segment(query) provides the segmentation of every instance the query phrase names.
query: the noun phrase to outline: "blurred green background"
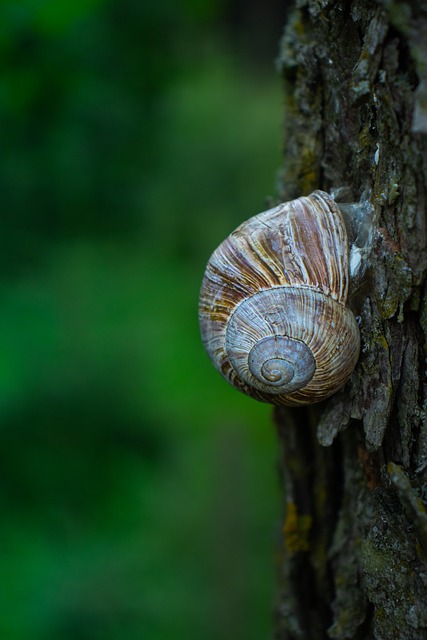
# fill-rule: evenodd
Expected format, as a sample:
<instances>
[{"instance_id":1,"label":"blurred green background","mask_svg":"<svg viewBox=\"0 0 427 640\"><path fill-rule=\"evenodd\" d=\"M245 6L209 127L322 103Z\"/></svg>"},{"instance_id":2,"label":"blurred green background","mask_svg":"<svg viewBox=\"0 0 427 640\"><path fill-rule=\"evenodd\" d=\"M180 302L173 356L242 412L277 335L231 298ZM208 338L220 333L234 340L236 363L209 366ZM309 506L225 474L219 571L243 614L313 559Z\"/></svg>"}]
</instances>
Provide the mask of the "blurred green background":
<instances>
[{"instance_id":1,"label":"blurred green background","mask_svg":"<svg viewBox=\"0 0 427 640\"><path fill-rule=\"evenodd\" d=\"M7 640L101 640L260 639L272 636L271 614L275 585L275 535L280 509L276 464L276 443L269 408L236 393L212 368L200 344L197 319L197 298L205 263L216 245L240 222L266 207L266 197L275 195L275 180L281 161L281 86L273 65L284 20L284 2L193 0L1 0L0 13L1 358L0 363L0 638Z\"/></svg>"}]
</instances>

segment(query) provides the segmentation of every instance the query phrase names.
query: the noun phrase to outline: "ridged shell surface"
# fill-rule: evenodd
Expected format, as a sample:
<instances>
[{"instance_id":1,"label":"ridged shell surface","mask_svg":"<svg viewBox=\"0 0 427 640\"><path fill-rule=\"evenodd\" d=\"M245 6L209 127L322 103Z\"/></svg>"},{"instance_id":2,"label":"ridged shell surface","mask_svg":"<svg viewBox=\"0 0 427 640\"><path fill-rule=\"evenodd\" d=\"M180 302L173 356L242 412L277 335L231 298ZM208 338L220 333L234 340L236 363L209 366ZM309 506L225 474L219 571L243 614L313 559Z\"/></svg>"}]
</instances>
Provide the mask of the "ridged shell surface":
<instances>
[{"instance_id":1,"label":"ridged shell surface","mask_svg":"<svg viewBox=\"0 0 427 640\"><path fill-rule=\"evenodd\" d=\"M200 296L200 323L203 342L214 365L228 381L238 389L259 400L280 404L296 405L316 402L330 396L348 380L357 361L360 345L359 329L352 313L345 305L348 292L348 247L346 230L340 210L328 194L319 191L287 203L253 217L241 225L214 252L207 266Z\"/></svg>"}]
</instances>

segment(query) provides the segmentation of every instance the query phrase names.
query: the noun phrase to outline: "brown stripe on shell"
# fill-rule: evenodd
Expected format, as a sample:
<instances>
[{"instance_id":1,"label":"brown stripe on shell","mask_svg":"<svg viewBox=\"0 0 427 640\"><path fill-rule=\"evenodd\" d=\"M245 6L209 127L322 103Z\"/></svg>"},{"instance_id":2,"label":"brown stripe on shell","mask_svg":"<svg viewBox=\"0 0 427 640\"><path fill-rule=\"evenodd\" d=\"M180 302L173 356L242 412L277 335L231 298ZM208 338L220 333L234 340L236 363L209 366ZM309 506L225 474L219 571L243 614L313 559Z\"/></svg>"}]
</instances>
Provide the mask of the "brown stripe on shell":
<instances>
[{"instance_id":1,"label":"brown stripe on shell","mask_svg":"<svg viewBox=\"0 0 427 640\"><path fill-rule=\"evenodd\" d=\"M300 198L289 203L287 213L283 220L283 236L291 266L290 271L293 277L293 284L304 284L317 287L339 302L345 303L348 291L348 253L347 236L343 218L336 204L328 194L321 192L314 192L311 196Z\"/></svg>"},{"instance_id":2,"label":"brown stripe on shell","mask_svg":"<svg viewBox=\"0 0 427 640\"><path fill-rule=\"evenodd\" d=\"M321 289L344 304L347 296L348 252L346 232L342 216L336 204L328 194L318 191L311 195L286 203L253 217L238 227L218 248L213 254L206 269L206 278L211 281L215 288L220 284L222 296L231 287L232 293L228 296L237 302L240 298L270 286L303 284Z\"/></svg>"}]
</instances>

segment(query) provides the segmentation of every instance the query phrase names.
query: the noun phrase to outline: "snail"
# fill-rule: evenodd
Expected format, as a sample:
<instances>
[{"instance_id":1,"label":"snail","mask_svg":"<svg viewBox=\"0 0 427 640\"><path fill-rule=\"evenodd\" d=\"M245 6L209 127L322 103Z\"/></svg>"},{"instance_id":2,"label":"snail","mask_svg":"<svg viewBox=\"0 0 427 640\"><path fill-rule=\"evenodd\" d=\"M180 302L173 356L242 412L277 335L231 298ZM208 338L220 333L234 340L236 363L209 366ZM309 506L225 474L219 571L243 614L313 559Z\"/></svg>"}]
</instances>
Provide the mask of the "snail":
<instances>
[{"instance_id":1,"label":"snail","mask_svg":"<svg viewBox=\"0 0 427 640\"><path fill-rule=\"evenodd\" d=\"M328 193L315 190L311 195L281 204L249 219L238 227L213 253L207 265L201 289L199 311L202 340L212 362L226 380L239 390L260 401L291 406L318 402L332 395L348 381L358 360L360 345L359 327L352 312L347 305L349 279L347 231L339 207Z\"/></svg>"}]
</instances>

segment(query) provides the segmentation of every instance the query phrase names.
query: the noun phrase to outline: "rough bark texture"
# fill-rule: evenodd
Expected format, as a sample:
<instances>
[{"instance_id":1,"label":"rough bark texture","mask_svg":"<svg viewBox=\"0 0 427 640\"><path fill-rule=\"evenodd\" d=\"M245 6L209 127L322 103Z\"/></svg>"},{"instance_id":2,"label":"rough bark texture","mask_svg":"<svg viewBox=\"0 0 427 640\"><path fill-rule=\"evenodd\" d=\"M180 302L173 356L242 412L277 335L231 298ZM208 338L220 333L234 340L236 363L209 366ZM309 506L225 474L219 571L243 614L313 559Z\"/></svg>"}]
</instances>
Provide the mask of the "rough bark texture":
<instances>
[{"instance_id":1,"label":"rough bark texture","mask_svg":"<svg viewBox=\"0 0 427 640\"><path fill-rule=\"evenodd\" d=\"M304 410L277 409L276 417L282 449L281 464L285 498L276 635L277 639L427 639L427 390L426 386L427 298L425 287L425 211L427 104L427 3L418 1L368 0L331 1L325 0L300 0L290 15L281 47L279 62L286 86L285 157L281 196L285 200L304 195L316 188L327 190L344 187L354 201L369 198L375 214L365 220L372 243L362 256L366 267L362 281L355 286L351 303L360 321L363 351L350 383L327 403Z\"/></svg>"}]
</instances>

